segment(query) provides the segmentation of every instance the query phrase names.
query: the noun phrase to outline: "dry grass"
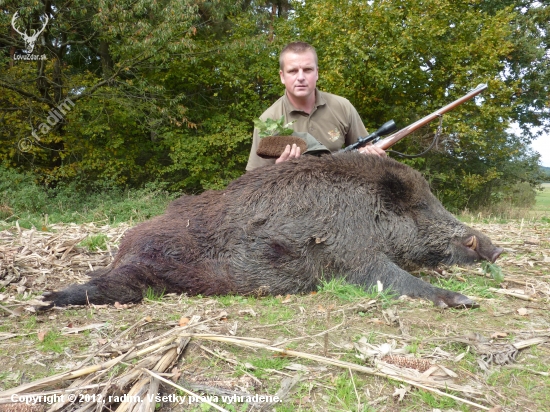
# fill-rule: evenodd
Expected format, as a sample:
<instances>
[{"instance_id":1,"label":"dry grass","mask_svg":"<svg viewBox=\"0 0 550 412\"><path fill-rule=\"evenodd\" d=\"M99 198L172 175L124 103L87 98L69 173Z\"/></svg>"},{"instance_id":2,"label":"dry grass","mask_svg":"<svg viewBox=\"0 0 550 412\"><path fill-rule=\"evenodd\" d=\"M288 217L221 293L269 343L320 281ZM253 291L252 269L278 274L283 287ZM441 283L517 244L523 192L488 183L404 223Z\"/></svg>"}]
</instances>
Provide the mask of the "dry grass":
<instances>
[{"instance_id":1,"label":"dry grass","mask_svg":"<svg viewBox=\"0 0 550 412\"><path fill-rule=\"evenodd\" d=\"M506 278L500 285L478 268L447 268L441 273L419 273L430 281L474 297L482 307L472 310L438 310L428 302L406 299L389 302L382 297L352 297L349 301L331 293L254 299L237 296L214 298L174 296L137 305L123 305L56 310L38 314L31 310L41 292L85 280L85 272L108 264L127 226L57 225L38 230L14 228L0 232L0 362L0 410L89 410L106 408L120 410L206 410L209 401L212 409L236 411L261 410L293 411L346 410L381 411L463 411L478 410L531 411L549 410L550 316L547 309L550 298L550 223L539 220L522 219L503 223L470 223L487 234L507 252L498 262ZM29 393L52 396L74 394L79 402L27 407L11 400ZM88 250L96 247L93 236L106 234L105 250ZM159 393L167 397L148 403L147 396ZM190 393L206 395L190 404ZM272 396L264 400L254 395Z\"/></svg>"}]
</instances>

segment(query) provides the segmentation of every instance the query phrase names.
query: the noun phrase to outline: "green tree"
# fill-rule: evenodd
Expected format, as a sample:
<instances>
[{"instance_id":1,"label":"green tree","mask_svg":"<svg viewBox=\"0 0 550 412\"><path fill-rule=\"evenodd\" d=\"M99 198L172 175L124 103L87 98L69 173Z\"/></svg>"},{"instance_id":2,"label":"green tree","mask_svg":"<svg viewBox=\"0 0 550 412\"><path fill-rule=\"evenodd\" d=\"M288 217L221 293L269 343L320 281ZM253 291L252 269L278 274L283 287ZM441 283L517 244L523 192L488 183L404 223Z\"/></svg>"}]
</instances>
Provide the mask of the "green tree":
<instances>
[{"instance_id":1,"label":"green tree","mask_svg":"<svg viewBox=\"0 0 550 412\"><path fill-rule=\"evenodd\" d=\"M315 2L257 1L230 2L226 0L168 2L96 0L84 1L25 0L0 2L0 23L5 29L0 36L0 159L10 167L31 170L42 182L73 181L88 185L96 180L135 186L162 178L173 189L195 192L222 186L243 173L250 145L253 121L284 92L278 76L278 54L285 43L300 38L317 47L320 60L321 89L347 97L358 109L367 127L372 130L393 117L402 127L452 101L480 83L488 83L489 91L444 116L442 140L426 157L404 161L423 171L442 200L451 208L477 207L497 199L517 182L537 183L537 157L523 149L534 135L533 125L548 129L548 2L502 0L459 2L447 0L378 1L355 1L320 0ZM45 12L50 19L34 53L48 55L47 61L29 62L12 59L23 44L21 37L10 28L12 15L19 10L21 30L39 29ZM410 153L420 152L428 145L436 127L435 123L399 143L395 149ZM68 96L74 104L59 123L36 139L31 135ZM519 137L508 133L509 122L516 121L524 131Z\"/></svg>"},{"instance_id":2,"label":"green tree","mask_svg":"<svg viewBox=\"0 0 550 412\"><path fill-rule=\"evenodd\" d=\"M291 33L317 47L322 73L319 84L323 89L347 97L357 108L367 126L372 130L392 117L403 127L436 110L481 83L488 83L489 89L483 95L445 115L442 139L437 148L425 157L404 161L423 171L434 189L448 206L456 210L466 207L477 207L491 201L502 185L525 180L534 184L538 181L536 175L514 174L510 164L528 165L533 171L537 158L521 148L532 137L525 134L520 137L509 134L507 130L511 120L520 121L525 128L538 124L531 120L538 108L528 105L529 97L516 98L517 89L523 82L526 87L538 87L509 72L513 61L518 72L541 56L533 52L520 58L512 58L526 44L519 41L516 34L517 24L525 23L518 10L509 4L483 1L455 2L449 0L377 1L356 1L343 4L335 0L296 3L296 16L285 23L282 31L286 37ZM400 142L395 149L415 154L428 146L437 124L435 122L420 133ZM534 48L534 36L528 43Z\"/></svg>"},{"instance_id":3,"label":"green tree","mask_svg":"<svg viewBox=\"0 0 550 412\"><path fill-rule=\"evenodd\" d=\"M162 78L174 59L184 60L193 58L195 51L195 36L199 25L211 25L223 15L223 11L236 7L228 2L164 1L121 1L105 0L83 1L29 1L22 2L4 1L0 21L3 27L10 27L12 17L17 11L21 17L18 22L19 30L29 32L47 15L50 19L34 53L46 55L47 59L34 62L14 60L15 50L22 47L22 37L8 29L0 40L5 52L0 56L0 65L3 69L0 75L2 147L0 155L10 165L31 169L46 182L62 179L78 179L85 183L96 179L109 180L116 184L137 184L159 176L170 160L168 156L170 148L162 137L164 133L195 126L186 116L181 93L164 88ZM67 99L71 101L70 110L55 124L47 124L48 115Z\"/></svg>"}]
</instances>

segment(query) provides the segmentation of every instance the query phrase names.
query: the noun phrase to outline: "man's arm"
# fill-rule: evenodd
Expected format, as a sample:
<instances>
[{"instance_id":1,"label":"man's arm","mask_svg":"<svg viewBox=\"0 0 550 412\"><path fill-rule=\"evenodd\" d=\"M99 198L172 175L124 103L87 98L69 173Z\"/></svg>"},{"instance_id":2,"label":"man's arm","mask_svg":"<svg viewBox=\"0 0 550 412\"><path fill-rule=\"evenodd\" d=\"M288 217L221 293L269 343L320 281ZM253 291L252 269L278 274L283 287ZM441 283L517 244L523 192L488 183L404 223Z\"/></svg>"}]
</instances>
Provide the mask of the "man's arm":
<instances>
[{"instance_id":1,"label":"man's arm","mask_svg":"<svg viewBox=\"0 0 550 412\"><path fill-rule=\"evenodd\" d=\"M358 113L354 106L350 104L351 108L350 119L350 126L348 130L348 134L346 137L346 146L347 146L356 142L362 137L366 136L368 134ZM377 155L383 157L387 156L386 152L382 149L371 144L367 144L359 149L358 152L365 154Z\"/></svg>"},{"instance_id":2,"label":"man's arm","mask_svg":"<svg viewBox=\"0 0 550 412\"><path fill-rule=\"evenodd\" d=\"M386 152L382 149L369 143L362 147L358 150L359 153L377 155L383 157L387 156Z\"/></svg>"}]
</instances>

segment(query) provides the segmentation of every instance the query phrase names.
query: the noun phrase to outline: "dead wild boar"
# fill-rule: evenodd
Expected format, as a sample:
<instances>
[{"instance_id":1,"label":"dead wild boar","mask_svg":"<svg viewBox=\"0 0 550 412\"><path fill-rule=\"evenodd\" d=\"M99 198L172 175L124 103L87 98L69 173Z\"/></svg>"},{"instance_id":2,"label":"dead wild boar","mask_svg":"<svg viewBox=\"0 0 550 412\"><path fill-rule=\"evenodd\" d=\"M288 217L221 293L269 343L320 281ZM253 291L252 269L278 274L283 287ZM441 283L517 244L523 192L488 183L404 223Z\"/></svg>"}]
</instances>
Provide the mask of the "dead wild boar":
<instances>
[{"instance_id":1,"label":"dead wild boar","mask_svg":"<svg viewBox=\"0 0 550 412\"><path fill-rule=\"evenodd\" d=\"M91 272L92 279L84 285L73 285L62 291L47 294L45 299L55 306L139 302L149 287L157 292L211 295L240 294L296 294L315 290L322 278L343 277L347 282L369 288L380 282L395 293L429 300L439 307L472 306L476 303L461 294L438 288L409 274L406 270L421 267L434 268L440 264L469 264L482 260L495 261L502 251L483 234L463 224L453 217L431 193L427 182L417 171L391 159L353 153L341 153L317 157L309 156L248 172L221 191L209 191L197 196L183 196L170 204L165 214L138 225L127 233L113 262L108 268Z\"/></svg>"}]
</instances>

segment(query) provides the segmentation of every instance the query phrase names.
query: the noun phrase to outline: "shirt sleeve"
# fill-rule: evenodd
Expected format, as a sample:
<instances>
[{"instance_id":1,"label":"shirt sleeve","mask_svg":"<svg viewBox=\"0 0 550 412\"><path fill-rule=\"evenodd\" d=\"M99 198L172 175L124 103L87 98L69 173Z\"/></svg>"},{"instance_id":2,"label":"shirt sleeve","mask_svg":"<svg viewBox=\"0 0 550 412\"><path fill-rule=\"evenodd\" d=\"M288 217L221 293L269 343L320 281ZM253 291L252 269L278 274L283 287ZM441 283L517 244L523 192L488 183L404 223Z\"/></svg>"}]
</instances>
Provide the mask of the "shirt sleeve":
<instances>
[{"instance_id":1,"label":"shirt sleeve","mask_svg":"<svg viewBox=\"0 0 550 412\"><path fill-rule=\"evenodd\" d=\"M259 145L260 138L258 129L254 128L253 138L252 145L250 153L248 162L246 168L247 171L253 170L253 169L270 165L275 164L275 159L264 159L257 155L256 152Z\"/></svg>"}]
</instances>

